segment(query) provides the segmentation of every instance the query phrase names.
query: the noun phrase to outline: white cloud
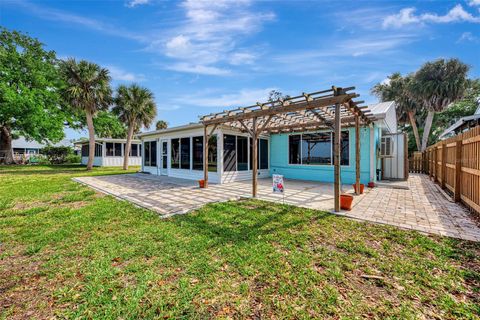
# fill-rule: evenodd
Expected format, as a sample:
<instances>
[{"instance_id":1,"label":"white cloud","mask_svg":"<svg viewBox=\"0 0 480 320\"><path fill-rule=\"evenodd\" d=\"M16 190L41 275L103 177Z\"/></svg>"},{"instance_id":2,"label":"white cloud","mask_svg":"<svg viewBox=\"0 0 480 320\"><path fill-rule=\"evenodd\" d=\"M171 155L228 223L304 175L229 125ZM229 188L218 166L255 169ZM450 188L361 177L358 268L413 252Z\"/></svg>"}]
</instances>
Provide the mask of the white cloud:
<instances>
[{"instance_id":1,"label":"white cloud","mask_svg":"<svg viewBox=\"0 0 480 320\"><path fill-rule=\"evenodd\" d=\"M258 101L262 102L267 101L270 90L279 90L276 88L266 88L262 89L243 89L238 92L219 95L217 92L210 92L208 95L204 93L199 93L188 96L184 96L180 99L179 97L178 103L187 103L195 106L204 107L219 107L226 108L239 107L253 105Z\"/></svg>"},{"instance_id":2,"label":"white cloud","mask_svg":"<svg viewBox=\"0 0 480 320\"><path fill-rule=\"evenodd\" d=\"M144 75L140 74L136 74L123 70L123 69L116 66L109 65L107 68L110 72L110 76L112 77L112 80L130 82L140 82L145 81L145 79Z\"/></svg>"},{"instance_id":3,"label":"white cloud","mask_svg":"<svg viewBox=\"0 0 480 320\"><path fill-rule=\"evenodd\" d=\"M426 13L419 15L415 15L416 8L403 8L399 13L385 17L382 24L383 28L390 28L388 27L399 28L408 25L417 25L425 23L442 23L463 22L480 23L480 17L474 16L468 12L459 4L458 4L450 10L446 15L439 15L435 13Z\"/></svg>"},{"instance_id":4,"label":"white cloud","mask_svg":"<svg viewBox=\"0 0 480 320\"><path fill-rule=\"evenodd\" d=\"M233 52L229 57L229 63L233 65L253 64L257 58L257 55L247 52Z\"/></svg>"},{"instance_id":5,"label":"white cloud","mask_svg":"<svg viewBox=\"0 0 480 320\"><path fill-rule=\"evenodd\" d=\"M153 42L146 50L157 51L176 61L168 69L191 73L193 68L198 73L213 75L224 75L229 73L225 65L239 66L254 63L257 57L244 48L239 51L238 44L244 37L261 30L262 25L266 22L274 19L274 14L267 12L260 12L252 9L250 0L233 1L225 0L212 1L198 0L186 0L179 6L184 10L185 18L178 26L168 31L165 39Z\"/></svg>"},{"instance_id":6,"label":"white cloud","mask_svg":"<svg viewBox=\"0 0 480 320\"><path fill-rule=\"evenodd\" d=\"M399 27L410 24L419 23L420 21L419 17L415 16L414 13L416 9L414 8L403 8L405 9L401 9L399 13L394 15L390 15L386 17L383 21L383 26L384 28L391 27Z\"/></svg>"},{"instance_id":7,"label":"white cloud","mask_svg":"<svg viewBox=\"0 0 480 320\"><path fill-rule=\"evenodd\" d=\"M480 0L471 0L467 3L471 6L480 6Z\"/></svg>"},{"instance_id":8,"label":"white cloud","mask_svg":"<svg viewBox=\"0 0 480 320\"><path fill-rule=\"evenodd\" d=\"M231 74L231 70L212 66L199 64L184 62L181 62L168 65L165 68L173 71L189 73L206 75L223 76Z\"/></svg>"},{"instance_id":9,"label":"white cloud","mask_svg":"<svg viewBox=\"0 0 480 320\"><path fill-rule=\"evenodd\" d=\"M129 1L126 5L128 7L133 8L139 5L142 5L147 4L151 1L149 0L133 0Z\"/></svg>"},{"instance_id":10,"label":"white cloud","mask_svg":"<svg viewBox=\"0 0 480 320\"><path fill-rule=\"evenodd\" d=\"M461 34L461 35L457 41L457 43L462 42L473 42L478 40L479 39L470 32L465 32Z\"/></svg>"}]
</instances>

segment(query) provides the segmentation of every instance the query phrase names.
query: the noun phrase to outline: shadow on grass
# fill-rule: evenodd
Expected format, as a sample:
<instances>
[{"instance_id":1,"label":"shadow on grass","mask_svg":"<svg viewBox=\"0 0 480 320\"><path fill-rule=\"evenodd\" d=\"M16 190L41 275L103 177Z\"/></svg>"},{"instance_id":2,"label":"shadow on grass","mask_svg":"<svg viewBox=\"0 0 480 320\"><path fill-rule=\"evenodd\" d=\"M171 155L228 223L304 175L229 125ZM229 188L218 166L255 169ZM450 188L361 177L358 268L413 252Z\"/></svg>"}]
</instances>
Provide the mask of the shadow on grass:
<instances>
[{"instance_id":1,"label":"shadow on grass","mask_svg":"<svg viewBox=\"0 0 480 320\"><path fill-rule=\"evenodd\" d=\"M266 236L280 235L281 233L288 232L295 228L312 223L312 219L316 220L334 217L331 213L304 209L300 209L296 207L288 205L275 205L266 201L254 200L246 200L242 201L234 201L207 205L198 212L175 218L174 222L183 228L188 228L194 234L198 234L214 240L213 246L229 244L250 243L255 242Z\"/></svg>"}]
</instances>

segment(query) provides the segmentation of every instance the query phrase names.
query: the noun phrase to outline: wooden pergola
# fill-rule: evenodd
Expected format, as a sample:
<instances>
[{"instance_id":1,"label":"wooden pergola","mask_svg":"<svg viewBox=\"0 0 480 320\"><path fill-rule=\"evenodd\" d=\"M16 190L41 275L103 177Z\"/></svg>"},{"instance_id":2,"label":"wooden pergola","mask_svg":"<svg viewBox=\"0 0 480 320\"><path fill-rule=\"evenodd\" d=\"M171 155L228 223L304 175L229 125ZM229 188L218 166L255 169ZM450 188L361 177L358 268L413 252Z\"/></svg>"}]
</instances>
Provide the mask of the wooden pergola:
<instances>
[{"instance_id":1,"label":"wooden pergola","mask_svg":"<svg viewBox=\"0 0 480 320\"><path fill-rule=\"evenodd\" d=\"M334 138L334 193L335 211L340 211L340 194L341 190L340 175L340 151L341 131L342 127L355 127L356 190L359 191L360 177L360 127L371 123L374 119L365 106L360 106L364 101L353 101L360 96L352 91L356 87L340 88L333 85L331 89L309 93L276 101L272 101L207 115L200 118L204 126L204 173L205 187L208 187L208 142L211 135L219 125L228 126L249 134L253 141L252 186L252 196L257 197L257 167L258 159L257 140L261 133L305 132L326 129L331 130L335 133Z\"/></svg>"}]
</instances>

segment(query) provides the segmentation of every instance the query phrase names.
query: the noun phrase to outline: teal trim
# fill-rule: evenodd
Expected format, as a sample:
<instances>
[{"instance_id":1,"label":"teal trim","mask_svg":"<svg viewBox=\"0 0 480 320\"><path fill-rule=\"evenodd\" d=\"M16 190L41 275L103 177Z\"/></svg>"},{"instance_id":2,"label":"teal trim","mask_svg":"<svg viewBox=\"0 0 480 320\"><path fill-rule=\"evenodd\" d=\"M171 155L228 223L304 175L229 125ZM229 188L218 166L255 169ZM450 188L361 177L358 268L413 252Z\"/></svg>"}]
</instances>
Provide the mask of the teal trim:
<instances>
[{"instance_id":1,"label":"teal trim","mask_svg":"<svg viewBox=\"0 0 480 320\"><path fill-rule=\"evenodd\" d=\"M282 174L285 178L290 179L309 180L313 181L330 182L334 182L334 169L333 165L293 165L288 163L288 136L291 134L273 134L270 138L270 174ZM366 127L361 129L360 134L361 147L360 152L360 160L361 182L365 184L369 182L370 178L370 129ZM349 128L350 142L349 146L350 156L349 166L342 166L341 171L341 179L343 184L353 184L355 181L355 133L354 128Z\"/></svg>"}]
</instances>

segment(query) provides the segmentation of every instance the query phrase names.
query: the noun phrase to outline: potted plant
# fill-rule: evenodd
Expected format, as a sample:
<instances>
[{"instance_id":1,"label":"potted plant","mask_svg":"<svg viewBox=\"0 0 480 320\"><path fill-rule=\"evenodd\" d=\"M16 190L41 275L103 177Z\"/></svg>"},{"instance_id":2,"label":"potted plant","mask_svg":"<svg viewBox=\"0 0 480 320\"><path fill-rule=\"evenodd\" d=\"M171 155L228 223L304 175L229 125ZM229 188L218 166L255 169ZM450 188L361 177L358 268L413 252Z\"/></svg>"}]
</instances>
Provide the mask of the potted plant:
<instances>
[{"instance_id":1,"label":"potted plant","mask_svg":"<svg viewBox=\"0 0 480 320\"><path fill-rule=\"evenodd\" d=\"M340 203L341 209L350 211L352 206L353 198L353 196L348 194L341 194L340 197Z\"/></svg>"},{"instance_id":2,"label":"potted plant","mask_svg":"<svg viewBox=\"0 0 480 320\"><path fill-rule=\"evenodd\" d=\"M200 188L205 188L205 180L203 179L199 180L198 179L199 185Z\"/></svg>"},{"instance_id":3,"label":"potted plant","mask_svg":"<svg viewBox=\"0 0 480 320\"><path fill-rule=\"evenodd\" d=\"M360 184L360 190L359 194L363 194L365 185L364 184ZM357 194L356 185L357 184L353 184L355 194L356 192Z\"/></svg>"}]
</instances>

